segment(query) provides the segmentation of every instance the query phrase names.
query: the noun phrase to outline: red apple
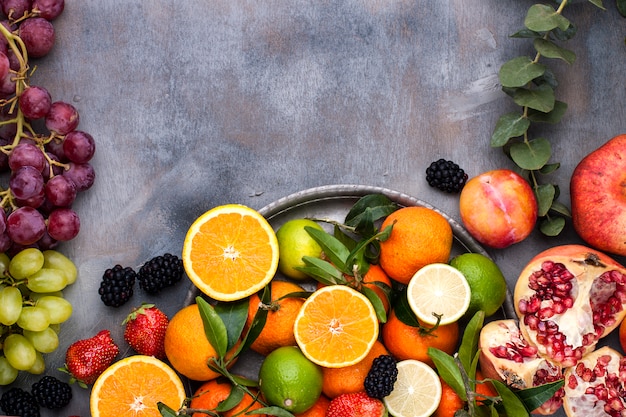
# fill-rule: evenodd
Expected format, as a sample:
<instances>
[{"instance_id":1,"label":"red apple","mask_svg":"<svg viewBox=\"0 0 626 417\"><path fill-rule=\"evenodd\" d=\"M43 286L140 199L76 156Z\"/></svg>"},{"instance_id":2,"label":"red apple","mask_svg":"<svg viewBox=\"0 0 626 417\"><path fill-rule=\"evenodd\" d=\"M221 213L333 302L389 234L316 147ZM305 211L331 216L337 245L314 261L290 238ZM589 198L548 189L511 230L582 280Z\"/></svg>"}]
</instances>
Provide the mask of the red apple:
<instances>
[{"instance_id":1,"label":"red apple","mask_svg":"<svg viewBox=\"0 0 626 417\"><path fill-rule=\"evenodd\" d=\"M626 255L626 133L615 137L582 159L573 172L570 184L571 206L573 225L575 230L581 238L591 246L599 250L619 255Z\"/></svg>"},{"instance_id":2,"label":"red apple","mask_svg":"<svg viewBox=\"0 0 626 417\"><path fill-rule=\"evenodd\" d=\"M533 190L525 179L513 171L505 169L499 169L483 173L469 180L464 187L460 196L460 213L462 221L468 231L476 240L485 245L494 248L505 248L526 238L533 230L537 220L537 203Z\"/></svg>"}]
</instances>

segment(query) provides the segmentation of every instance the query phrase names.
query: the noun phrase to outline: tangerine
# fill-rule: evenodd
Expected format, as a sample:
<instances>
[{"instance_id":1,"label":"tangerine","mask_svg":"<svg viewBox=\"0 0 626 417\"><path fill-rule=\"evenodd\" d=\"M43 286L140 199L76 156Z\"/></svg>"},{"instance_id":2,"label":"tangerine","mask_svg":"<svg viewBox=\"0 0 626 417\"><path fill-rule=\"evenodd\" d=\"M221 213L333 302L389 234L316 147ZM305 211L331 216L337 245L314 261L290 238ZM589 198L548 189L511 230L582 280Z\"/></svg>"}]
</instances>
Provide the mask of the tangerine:
<instances>
[{"instance_id":1,"label":"tangerine","mask_svg":"<svg viewBox=\"0 0 626 417\"><path fill-rule=\"evenodd\" d=\"M252 396L248 393L245 393L243 398L240 403L231 409L222 413L223 417L229 417L244 416L249 414L247 413L265 407L257 398L258 392L254 390L251 391L254 396ZM265 414L255 414L255 416L264 417L268 416Z\"/></svg>"},{"instance_id":2,"label":"tangerine","mask_svg":"<svg viewBox=\"0 0 626 417\"><path fill-rule=\"evenodd\" d=\"M442 394L440 402L437 408L432 417L454 417L457 410L464 408L465 403L458 395L450 385L440 378L440 380L442 387Z\"/></svg>"},{"instance_id":3,"label":"tangerine","mask_svg":"<svg viewBox=\"0 0 626 417\"><path fill-rule=\"evenodd\" d=\"M167 358L174 369L191 380L200 381L205 381L216 378L220 375L209 368L207 364L210 359L217 357L217 353L206 337L203 323L197 304L191 304L178 311L172 318L166 330L164 343L164 347ZM236 348L234 347L226 354L227 358L232 356Z\"/></svg>"},{"instance_id":4,"label":"tangerine","mask_svg":"<svg viewBox=\"0 0 626 417\"><path fill-rule=\"evenodd\" d=\"M476 395L476 401L480 402L484 401L488 397L496 397L499 395L491 382L487 380L480 382L485 379L480 370L476 370L476 379L475 392L480 395Z\"/></svg>"},{"instance_id":5,"label":"tangerine","mask_svg":"<svg viewBox=\"0 0 626 417\"><path fill-rule=\"evenodd\" d=\"M221 402L228 398L232 389L231 383L221 378L217 378L203 383L194 393L191 399L190 408L202 410L215 410ZM207 413L194 413L191 417L206 417Z\"/></svg>"},{"instance_id":6,"label":"tangerine","mask_svg":"<svg viewBox=\"0 0 626 417\"><path fill-rule=\"evenodd\" d=\"M266 306L261 306L261 302L258 294L252 295L249 300L248 316L246 322L246 328L250 327L259 308L266 308L269 310L267 315L266 322L261 332L250 347L256 352L266 356L272 351L281 346L292 346L296 344L293 328L296 317L301 307L304 302L303 298L290 297L282 298L286 295L292 293L305 291L302 287L292 282L273 280L270 284L272 301Z\"/></svg>"},{"instance_id":7,"label":"tangerine","mask_svg":"<svg viewBox=\"0 0 626 417\"><path fill-rule=\"evenodd\" d=\"M398 360L414 359L428 364L434 367L434 363L428 355L428 348L431 347L439 349L451 355L455 352L459 339L459 326L458 322L454 322L444 325L440 325L435 329L427 331L406 324L400 320L392 309L387 321L382 327L381 331L384 345L393 356ZM425 329L429 328L421 323L420 324Z\"/></svg>"},{"instance_id":8,"label":"tangerine","mask_svg":"<svg viewBox=\"0 0 626 417\"><path fill-rule=\"evenodd\" d=\"M313 406L303 413L295 414L295 417L325 417L328 408L330 404L330 399L322 394L318 399Z\"/></svg>"},{"instance_id":9,"label":"tangerine","mask_svg":"<svg viewBox=\"0 0 626 417\"><path fill-rule=\"evenodd\" d=\"M441 214L433 209L420 206L410 206L398 209L387 217L382 224L381 230L393 224L392 231L388 239L380 243L380 265L389 277L403 284L407 284L416 272L425 265L432 263L447 263L452 249L453 235L452 229L447 219Z\"/></svg>"}]
</instances>

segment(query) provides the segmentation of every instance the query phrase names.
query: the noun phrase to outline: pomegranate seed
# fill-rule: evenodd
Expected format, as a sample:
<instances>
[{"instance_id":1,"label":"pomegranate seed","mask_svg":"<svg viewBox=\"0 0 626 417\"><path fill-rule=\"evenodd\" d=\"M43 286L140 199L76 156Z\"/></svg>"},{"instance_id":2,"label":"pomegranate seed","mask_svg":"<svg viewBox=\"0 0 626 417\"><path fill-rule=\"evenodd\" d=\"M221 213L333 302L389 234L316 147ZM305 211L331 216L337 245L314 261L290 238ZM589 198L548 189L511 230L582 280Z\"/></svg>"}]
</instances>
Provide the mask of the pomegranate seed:
<instances>
[{"instance_id":1,"label":"pomegranate seed","mask_svg":"<svg viewBox=\"0 0 626 417\"><path fill-rule=\"evenodd\" d=\"M572 389L573 389L577 388L578 384L578 381L575 375L570 375L568 379L568 387Z\"/></svg>"}]
</instances>

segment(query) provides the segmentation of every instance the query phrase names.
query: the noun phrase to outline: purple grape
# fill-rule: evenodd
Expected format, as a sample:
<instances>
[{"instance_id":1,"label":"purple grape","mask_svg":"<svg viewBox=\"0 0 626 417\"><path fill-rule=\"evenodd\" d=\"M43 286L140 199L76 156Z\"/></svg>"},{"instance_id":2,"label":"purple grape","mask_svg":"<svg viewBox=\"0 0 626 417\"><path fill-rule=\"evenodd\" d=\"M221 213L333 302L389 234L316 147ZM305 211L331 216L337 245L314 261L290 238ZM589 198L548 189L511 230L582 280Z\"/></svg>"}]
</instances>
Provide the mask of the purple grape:
<instances>
[{"instance_id":1,"label":"purple grape","mask_svg":"<svg viewBox=\"0 0 626 417\"><path fill-rule=\"evenodd\" d=\"M7 98L12 97L15 93L16 83L13 74L9 73L4 77L0 78L0 96Z\"/></svg>"},{"instance_id":2,"label":"purple grape","mask_svg":"<svg viewBox=\"0 0 626 417\"><path fill-rule=\"evenodd\" d=\"M56 162L60 162L59 159L56 155L49 152L46 152L47 157L45 166L42 172L43 176L46 181L50 179L51 177L63 174L63 167L57 164L52 164L52 174L51 176L50 168L51 164L48 160Z\"/></svg>"},{"instance_id":3,"label":"purple grape","mask_svg":"<svg viewBox=\"0 0 626 417\"><path fill-rule=\"evenodd\" d=\"M30 166L23 166L14 171L11 176L9 182L9 188L11 189L11 193L19 200L23 201L43 194L44 190L44 181L41 172Z\"/></svg>"},{"instance_id":4,"label":"purple grape","mask_svg":"<svg viewBox=\"0 0 626 417\"><path fill-rule=\"evenodd\" d=\"M86 132L75 130L66 135L63 141L63 151L68 160L78 164L86 163L92 158L95 152L95 142L92 136Z\"/></svg>"},{"instance_id":5,"label":"purple grape","mask_svg":"<svg viewBox=\"0 0 626 417\"><path fill-rule=\"evenodd\" d=\"M81 192L86 190L90 188L93 184L95 180L95 172L93 168L89 163L81 164L69 163L69 169L64 172L63 175L70 179L76 186L77 192Z\"/></svg>"},{"instance_id":6,"label":"purple grape","mask_svg":"<svg viewBox=\"0 0 626 417\"><path fill-rule=\"evenodd\" d=\"M37 246L40 250L44 251L45 250L53 249L57 246L59 242L51 237L50 236L48 232L47 231L43 234L45 235L37 241Z\"/></svg>"},{"instance_id":7,"label":"purple grape","mask_svg":"<svg viewBox=\"0 0 626 417\"><path fill-rule=\"evenodd\" d=\"M5 210L1 209L0 212L0 234L4 234L6 230L6 214Z\"/></svg>"},{"instance_id":8,"label":"purple grape","mask_svg":"<svg viewBox=\"0 0 626 417\"><path fill-rule=\"evenodd\" d=\"M7 218L7 233L11 240L19 245L29 245L33 244L42 238L46 230L45 220L42 214L32 207L24 206L26 207L20 207L9 214Z\"/></svg>"},{"instance_id":9,"label":"purple grape","mask_svg":"<svg viewBox=\"0 0 626 417\"><path fill-rule=\"evenodd\" d=\"M42 172L46 165L46 159L43 153L39 147L33 144L21 141L11 152L8 159L9 166L11 170L15 171L19 168L25 166L30 166Z\"/></svg>"},{"instance_id":10,"label":"purple grape","mask_svg":"<svg viewBox=\"0 0 626 417\"><path fill-rule=\"evenodd\" d=\"M0 0L0 6L3 13L12 20L16 20L20 18L31 9L31 0Z\"/></svg>"},{"instance_id":11,"label":"purple grape","mask_svg":"<svg viewBox=\"0 0 626 417\"><path fill-rule=\"evenodd\" d=\"M80 228L80 220L76 212L68 208L59 208L51 212L48 217L47 231L51 238L58 241L67 241L72 239L78 235Z\"/></svg>"},{"instance_id":12,"label":"purple grape","mask_svg":"<svg viewBox=\"0 0 626 417\"><path fill-rule=\"evenodd\" d=\"M45 124L47 129L60 135L65 135L74 130L75 130L79 123L79 115L77 109L70 104L62 101L52 102L51 108L45 119Z\"/></svg>"},{"instance_id":13,"label":"purple grape","mask_svg":"<svg viewBox=\"0 0 626 417\"><path fill-rule=\"evenodd\" d=\"M55 155L59 162L69 162L65 155L63 151L63 147L62 138L55 137L49 142L45 146L46 150L50 153Z\"/></svg>"},{"instance_id":14,"label":"purple grape","mask_svg":"<svg viewBox=\"0 0 626 417\"><path fill-rule=\"evenodd\" d=\"M52 102L50 94L44 87L32 86L24 90L19 99L19 105L20 109L26 118L34 120L45 117L49 113Z\"/></svg>"},{"instance_id":15,"label":"purple grape","mask_svg":"<svg viewBox=\"0 0 626 417\"><path fill-rule=\"evenodd\" d=\"M0 235L0 252L4 252L8 251L12 244L12 242L10 238L7 233L3 233L1 234Z\"/></svg>"},{"instance_id":16,"label":"purple grape","mask_svg":"<svg viewBox=\"0 0 626 417\"><path fill-rule=\"evenodd\" d=\"M77 194L76 187L73 181L62 175L57 175L49 180L45 185L45 189L44 189L46 198L53 206L60 207L70 207L74 201Z\"/></svg>"},{"instance_id":17,"label":"purple grape","mask_svg":"<svg viewBox=\"0 0 626 417\"><path fill-rule=\"evenodd\" d=\"M5 77L9 74L10 64L9 58L7 56L4 52L0 51L0 78L4 78Z\"/></svg>"},{"instance_id":18,"label":"purple grape","mask_svg":"<svg viewBox=\"0 0 626 417\"><path fill-rule=\"evenodd\" d=\"M33 0L32 5L32 11L38 13L40 17L44 18L49 21L53 20L59 16L63 12L64 8L64 0Z\"/></svg>"},{"instance_id":19,"label":"purple grape","mask_svg":"<svg viewBox=\"0 0 626 417\"><path fill-rule=\"evenodd\" d=\"M32 17L23 21L20 25L18 31L19 35L23 42L30 57L38 58L47 55L54 46L55 38L55 33L53 25L46 19L39 17Z\"/></svg>"}]
</instances>

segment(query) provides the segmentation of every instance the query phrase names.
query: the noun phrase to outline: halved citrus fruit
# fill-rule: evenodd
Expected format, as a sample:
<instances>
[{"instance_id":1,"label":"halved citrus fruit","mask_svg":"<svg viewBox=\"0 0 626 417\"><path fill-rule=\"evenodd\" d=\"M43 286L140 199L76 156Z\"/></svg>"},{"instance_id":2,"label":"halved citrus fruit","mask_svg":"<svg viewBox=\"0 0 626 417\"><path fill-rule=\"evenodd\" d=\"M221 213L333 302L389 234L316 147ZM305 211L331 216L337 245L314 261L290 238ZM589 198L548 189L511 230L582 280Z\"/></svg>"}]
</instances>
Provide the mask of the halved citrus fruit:
<instances>
[{"instance_id":1,"label":"halved citrus fruit","mask_svg":"<svg viewBox=\"0 0 626 417\"><path fill-rule=\"evenodd\" d=\"M162 361L151 356L135 355L126 358L114 363L101 374L93 385L90 397L91 417L127 416L144 417L161 417L156 403L161 402L177 411L182 405L186 397L185 389L181 380L174 370Z\"/></svg>"},{"instance_id":2,"label":"halved citrus fruit","mask_svg":"<svg viewBox=\"0 0 626 417\"><path fill-rule=\"evenodd\" d=\"M428 365L420 361L409 359L397 363L398 375L392 392L386 397L383 400L388 410L389 414L395 417L427 417L432 415L437 408L441 400L442 392L442 386L439 378L436 372Z\"/></svg>"},{"instance_id":3,"label":"halved citrus fruit","mask_svg":"<svg viewBox=\"0 0 626 417\"><path fill-rule=\"evenodd\" d=\"M407 299L410 307L420 321L429 324L437 323L437 315L441 317L439 324L444 325L459 320L466 312L470 304L471 294L469 285L464 275L457 269L447 264L439 263L434 263L425 266L416 272L409 282L407 288Z\"/></svg>"},{"instance_id":4,"label":"halved citrus fruit","mask_svg":"<svg viewBox=\"0 0 626 417\"><path fill-rule=\"evenodd\" d=\"M229 204L213 208L196 219L187 232L183 246L182 257L185 270L190 279L198 289L211 298L221 301L232 301L242 299L255 293L268 284L277 271L279 258L278 244L275 233L265 218L255 210L245 206L236 204Z\"/></svg>"},{"instance_id":5,"label":"halved citrus fruit","mask_svg":"<svg viewBox=\"0 0 626 417\"><path fill-rule=\"evenodd\" d=\"M365 358L377 339L379 330L379 325L375 311L370 301L362 293L343 285L330 285L317 290L303 304L294 323L294 334L298 345L304 354L313 362L325 367L336 368L355 364Z\"/></svg>"}]
</instances>

